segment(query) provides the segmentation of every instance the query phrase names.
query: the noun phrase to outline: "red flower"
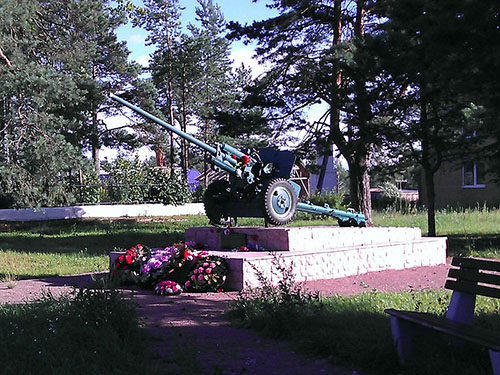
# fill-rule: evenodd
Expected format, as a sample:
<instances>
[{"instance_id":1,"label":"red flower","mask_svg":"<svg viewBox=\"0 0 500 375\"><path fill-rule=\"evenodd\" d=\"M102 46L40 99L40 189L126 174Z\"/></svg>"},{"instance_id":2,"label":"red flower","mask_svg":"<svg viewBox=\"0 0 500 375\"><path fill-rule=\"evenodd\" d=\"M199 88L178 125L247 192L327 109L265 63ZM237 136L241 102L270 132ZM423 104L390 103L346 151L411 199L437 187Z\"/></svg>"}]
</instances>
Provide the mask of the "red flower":
<instances>
[{"instance_id":1,"label":"red flower","mask_svg":"<svg viewBox=\"0 0 500 375\"><path fill-rule=\"evenodd\" d=\"M119 263L123 262L124 258L124 255L123 254L118 257L118 262L121 262Z\"/></svg>"},{"instance_id":2,"label":"red flower","mask_svg":"<svg viewBox=\"0 0 500 375\"><path fill-rule=\"evenodd\" d=\"M126 264L128 265L132 264L133 260L132 256L128 255L126 255L125 258Z\"/></svg>"},{"instance_id":3,"label":"red flower","mask_svg":"<svg viewBox=\"0 0 500 375\"><path fill-rule=\"evenodd\" d=\"M242 164L245 165L249 164L250 160L251 160L249 156L247 155L243 155L241 158Z\"/></svg>"}]
</instances>

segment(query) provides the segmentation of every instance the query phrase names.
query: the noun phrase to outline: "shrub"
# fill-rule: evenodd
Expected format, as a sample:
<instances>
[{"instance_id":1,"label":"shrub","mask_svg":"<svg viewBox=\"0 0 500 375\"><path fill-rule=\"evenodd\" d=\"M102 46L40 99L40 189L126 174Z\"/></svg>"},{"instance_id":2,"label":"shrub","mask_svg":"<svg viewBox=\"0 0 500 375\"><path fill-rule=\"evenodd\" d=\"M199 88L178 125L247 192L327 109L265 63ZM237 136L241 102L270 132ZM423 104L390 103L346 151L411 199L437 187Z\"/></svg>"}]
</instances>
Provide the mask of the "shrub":
<instances>
[{"instance_id":1,"label":"shrub","mask_svg":"<svg viewBox=\"0 0 500 375\"><path fill-rule=\"evenodd\" d=\"M343 210L347 208L344 202L345 198L344 194L341 192L338 193L332 190L331 191L321 192L316 192L310 195L306 200L316 205L323 207L327 205L332 208ZM317 219L321 219L321 215L310 214L302 212L296 212L296 219L307 219L312 220Z\"/></svg>"}]
</instances>

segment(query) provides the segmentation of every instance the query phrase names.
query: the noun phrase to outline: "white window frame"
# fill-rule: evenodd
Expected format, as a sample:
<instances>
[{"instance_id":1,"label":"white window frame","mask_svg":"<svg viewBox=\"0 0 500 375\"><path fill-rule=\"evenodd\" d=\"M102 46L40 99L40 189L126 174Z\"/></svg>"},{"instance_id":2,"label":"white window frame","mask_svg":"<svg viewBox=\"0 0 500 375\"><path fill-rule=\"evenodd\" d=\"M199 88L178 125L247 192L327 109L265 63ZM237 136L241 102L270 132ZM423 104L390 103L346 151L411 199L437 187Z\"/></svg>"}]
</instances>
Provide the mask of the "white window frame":
<instances>
[{"instance_id":1,"label":"white window frame","mask_svg":"<svg viewBox=\"0 0 500 375\"><path fill-rule=\"evenodd\" d=\"M473 167L473 184L466 184L466 167L465 162L462 166L462 188L485 188L487 184L483 183L477 183L478 175L477 168L477 164L474 160L474 162L471 162Z\"/></svg>"}]
</instances>

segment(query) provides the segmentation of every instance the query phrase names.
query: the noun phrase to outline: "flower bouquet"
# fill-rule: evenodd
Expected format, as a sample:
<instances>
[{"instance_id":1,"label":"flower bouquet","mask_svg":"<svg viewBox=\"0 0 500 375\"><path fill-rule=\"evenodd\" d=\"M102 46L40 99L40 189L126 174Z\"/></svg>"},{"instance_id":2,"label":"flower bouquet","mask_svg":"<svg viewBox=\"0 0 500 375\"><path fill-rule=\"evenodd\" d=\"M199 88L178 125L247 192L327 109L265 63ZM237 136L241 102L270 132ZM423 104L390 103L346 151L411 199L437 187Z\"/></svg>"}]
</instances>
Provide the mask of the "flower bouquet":
<instances>
[{"instance_id":1,"label":"flower bouquet","mask_svg":"<svg viewBox=\"0 0 500 375\"><path fill-rule=\"evenodd\" d=\"M188 291L203 292L215 292L220 291L225 281L228 270L227 264L223 258L215 256L207 256L199 259L194 267L187 276L187 279L184 283L184 289Z\"/></svg>"},{"instance_id":2,"label":"flower bouquet","mask_svg":"<svg viewBox=\"0 0 500 375\"><path fill-rule=\"evenodd\" d=\"M111 279L120 284L131 283L140 284L144 286L153 287L157 294L168 295L180 294L183 290L195 292L211 292L220 291L226 279L228 268L224 259L216 256L208 256L208 252L200 250L195 244L190 242L185 243L181 242L165 248L148 250L139 244L119 256L114 263L111 270Z\"/></svg>"},{"instance_id":3,"label":"flower bouquet","mask_svg":"<svg viewBox=\"0 0 500 375\"><path fill-rule=\"evenodd\" d=\"M183 291L182 290L181 286L177 283L173 281L167 280L165 280L158 283L155 288L155 293L161 295L175 295L179 294Z\"/></svg>"},{"instance_id":4,"label":"flower bouquet","mask_svg":"<svg viewBox=\"0 0 500 375\"><path fill-rule=\"evenodd\" d=\"M141 269L142 263L148 256L149 250L140 244L137 244L115 259L111 272L111 279L120 284L140 283L144 276Z\"/></svg>"},{"instance_id":5,"label":"flower bouquet","mask_svg":"<svg viewBox=\"0 0 500 375\"><path fill-rule=\"evenodd\" d=\"M149 273L152 283L155 284L163 280L170 280L178 282L183 282L187 275L198 259L199 259L207 255L208 253L204 251L199 251L195 249L194 243L185 243L181 242L173 245L162 250L152 252L151 256L146 263L142 266L143 271Z\"/></svg>"}]
</instances>

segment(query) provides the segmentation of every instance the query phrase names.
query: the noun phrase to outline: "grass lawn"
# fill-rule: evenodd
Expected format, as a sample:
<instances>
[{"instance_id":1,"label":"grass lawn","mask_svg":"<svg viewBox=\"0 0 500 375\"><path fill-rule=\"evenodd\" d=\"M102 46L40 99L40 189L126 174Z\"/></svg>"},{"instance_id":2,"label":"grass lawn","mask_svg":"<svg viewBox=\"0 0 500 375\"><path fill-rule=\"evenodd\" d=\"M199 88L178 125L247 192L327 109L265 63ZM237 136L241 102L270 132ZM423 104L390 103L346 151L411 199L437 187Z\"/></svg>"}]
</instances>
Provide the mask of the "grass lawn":
<instances>
[{"instance_id":1,"label":"grass lawn","mask_svg":"<svg viewBox=\"0 0 500 375\"><path fill-rule=\"evenodd\" d=\"M261 295L246 295L232 305L229 315L235 323L258 330L270 336L292 341L302 351L318 354L337 364L348 364L368 370L368 374L486 374L489 370L488 354L478 348L464 347L443 351L444 346L437 342L424 342L420 345L425 359L416 366L405 370L399 368L391 338L388 317L382 312L386 307L444 313L450 293L442 291L388 294L373 292L350 297L336 296L326 299L294 293L290 290L268 291ZM74 373L158 373L156 361L143 346L145 340L136 329L139 324L129 306L120 299L104 293L87 291L76 300L48 298L30 306L0 305L0 341L9 344L0 346L0 362L9 364L2 373L32 373L43 374ZM107 269L109 250L126 249L138 243L153 247L161 247L183 240L186 227L207 225L204 215L158 219L80 220L0 224L0 277L7 279L101 271ZM460 212L439 212L437 216L438 235L449 237L449 254L500 257L500 211L471 210ZM427 233L425 213L403 214L391 212L375 212L373 218L375 225L394 226L417 226ZM479 297L478 323L500 332L500 303ZM336 225L336 219L311 220L304 216L294 221L291 225ZM262 225L261 220L243 219L241 225ZM119 364L109 367L109 358L115 358ZM103 327L103 319L110 319Z\"/></svg>"},{"instance_id":2,"label":"grass lawn","mask_svg":"<svg viewBox=\"0 0 500 375\"><path fill-rule=\"evenodd\" d=\"M65 220L19 223L0 223L0 277L31 278L35 277L103 271L107 269L109 251L117 249L127 249L138 243L151 247L162 247L183 240L185 228L208 225L205 215L180 217L101 220ZM438 235L448 236L448 250L450 255L462 254L500 257L500 210L466 210L459 212L437 212ZM423 233L427 234L426 214L422 212L410 214L404 214L393 212L374 212L373 221L376 226L412 226L421 228ZM290 225L296 226L311 225L336 225L336 220L332 218L323 218L311 220L309 216L300 214ZM243 219L238 220L240 225L262 225L262 219Z\"/></svg>"}]
</instances>

